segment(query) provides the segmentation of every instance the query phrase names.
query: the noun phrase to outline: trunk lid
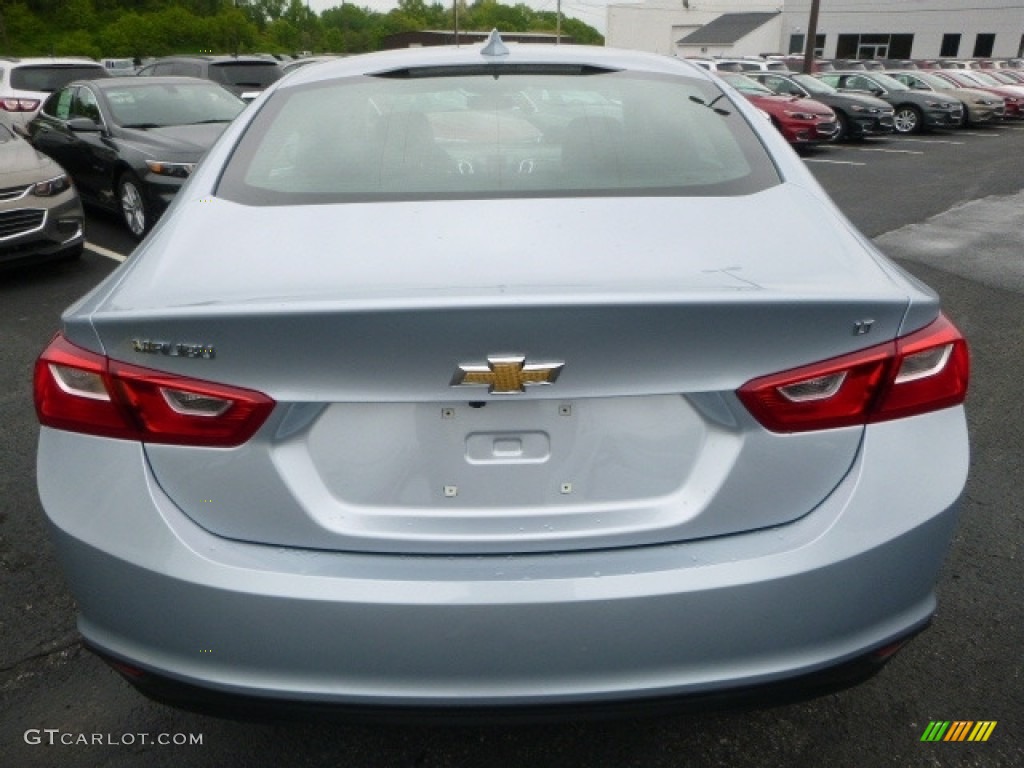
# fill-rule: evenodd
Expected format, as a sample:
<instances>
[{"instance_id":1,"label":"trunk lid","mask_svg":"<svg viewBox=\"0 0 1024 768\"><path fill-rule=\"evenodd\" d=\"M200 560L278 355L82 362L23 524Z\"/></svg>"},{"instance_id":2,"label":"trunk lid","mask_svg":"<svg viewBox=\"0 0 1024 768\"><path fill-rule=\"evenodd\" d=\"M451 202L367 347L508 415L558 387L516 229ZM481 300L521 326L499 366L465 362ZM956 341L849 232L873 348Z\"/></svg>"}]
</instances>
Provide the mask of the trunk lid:
<instances>
[{"instance_id":1,"label":"trunk lid","mask_svg":"<svg viewBox=\"0 0 1024 768\"><path fill-rule=\"evenodd\" d=\"M750 417L733 392L749 379L877 344L896 335L909 304L908 288L869 256L835 213L798 188L784 185L746 200L744 222L733 222L736 199L514 200L267 209L254 226L251 211L216 199L181 203L192 208L181 227L163 227L143 247L146 252L89 311L108 356L131 363L263 391L279 403L269 421L249 443L231 450L150 444L146 450L156 480L172 500L199 525L226 537L270 544L333 550L448 554L556 551L680 541L779 525L812 511L847 474L860 443L859 427L787 436L769 433ZM460 365L486 368L489 358L512 355L531 363L563 363L557 382L515 394L489 394L486 386L452 387ZM213 349L209 356L174 355L178 343ZM854 324L868 320L873 332L854 336Z\"/></svg>"}]
</instances>

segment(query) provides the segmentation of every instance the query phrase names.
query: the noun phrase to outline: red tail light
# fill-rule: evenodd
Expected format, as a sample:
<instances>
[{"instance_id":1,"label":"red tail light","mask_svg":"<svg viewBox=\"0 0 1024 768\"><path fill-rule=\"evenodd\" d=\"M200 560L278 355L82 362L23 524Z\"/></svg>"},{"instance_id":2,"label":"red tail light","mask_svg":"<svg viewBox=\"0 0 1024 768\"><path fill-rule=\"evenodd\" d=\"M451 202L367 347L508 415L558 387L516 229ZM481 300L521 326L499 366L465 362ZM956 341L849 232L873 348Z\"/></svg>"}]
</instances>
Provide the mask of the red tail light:
<instances>
[{"instance_id":1,"label":"red tail light","mask_svg":"<svg viewBox=\"0 0 1024 768\"><path fill-rule=\"evenodd\" d=\"M5 98L0 100L0 108L9 112L33 112L38 108L40 101L35 99L19 98Z\"/></svg>"},{"instance_id":2,"label":"red tail light","mask_svg":"<svg viewBox=\"0 0 1024 768\"><path fill-rule=\"evenodd\" d=\"M34 392L37 415L41 424L63 430L154 443L226 447L237 446L248 440L265 421L274 405L274 400L258 392L174 375L122 363L77 347L58 333L35 363Z\"/></svg>"},{"instance_id":3,"label":"red tail light","mask_svg":"<svg viewBox=\"0 0 1024 768\"><path fill-rule=\"evenodd\" d=\"M907 336L845 356L752 380L738 390L738 396L758 421L773 432L795 432L860 425L910 416L959 404L966 398L969 375L969 356L966 343L961 334L943 314L930 325Z\"/></svg>"}]
</instances>

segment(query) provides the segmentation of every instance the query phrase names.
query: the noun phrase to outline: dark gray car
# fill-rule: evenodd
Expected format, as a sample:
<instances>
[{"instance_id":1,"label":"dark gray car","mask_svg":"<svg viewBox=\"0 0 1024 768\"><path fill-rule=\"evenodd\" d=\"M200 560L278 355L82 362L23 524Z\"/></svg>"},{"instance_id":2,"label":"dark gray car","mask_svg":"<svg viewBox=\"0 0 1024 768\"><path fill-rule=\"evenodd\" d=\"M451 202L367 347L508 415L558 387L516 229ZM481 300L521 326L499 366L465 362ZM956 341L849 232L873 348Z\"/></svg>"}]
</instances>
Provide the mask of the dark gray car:
<instances>
[{"instance_id":1,"label":"dark gray car","mask_svg":"<svg viewBox=\"0 0 1024 768\"><path fill-rule=\"evenodd\" d=\"M260 56L179 55L162 58L144 67L137 73L139 77L162 76L184 76L206 79L218 83L246 101L251 101L270 85L285 74L276 60Z\"/></svg>"},{"instance_id":2,"label":"dark gray car","mask_svg":"<svg viewBox=\"0 0 1024 768\"><path fill-rule=\"evenodd\" d=\"M815 75L827 84L841 90L866 92L889 103L894 109L894 126L897 133L905 134L916 133L928 128L955 128L960 126L963 120L963 106L959 99L938 93L916 91L892 77L880 72L864 71L835 71Z\"/></svg>"}]
</instances>

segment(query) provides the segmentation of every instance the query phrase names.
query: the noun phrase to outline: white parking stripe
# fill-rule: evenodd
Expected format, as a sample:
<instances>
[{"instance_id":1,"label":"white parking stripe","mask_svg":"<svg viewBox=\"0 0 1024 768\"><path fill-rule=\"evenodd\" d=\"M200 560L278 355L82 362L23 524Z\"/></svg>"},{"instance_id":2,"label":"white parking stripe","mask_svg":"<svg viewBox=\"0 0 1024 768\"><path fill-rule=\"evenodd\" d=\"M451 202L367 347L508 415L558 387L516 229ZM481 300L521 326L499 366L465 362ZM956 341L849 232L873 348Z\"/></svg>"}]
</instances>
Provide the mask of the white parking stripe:
<instances>
[{"instance_id":1,"label":"white parking stripe","mask_svg":"<svg viewBox=\"0 0 1024 768\"><path fill-rule=\"evenodd\" d=\"M124 262L127 257L126 255L110 250L86 241L85 248L97 254L119 262Z\"/></svg>"},{"instance_id":2,"label":"white parking stripe","mask_svg":"<svg viewBox=\"0 0 1024 768\"><path fill-rule=\"evenodd\" d=\"M818 163L835 164L859 166L864 166L868 164L861 162L849 161L833 160L823 159L805 158L804 163Z\"/></svg>"},{"instance_id":3,"label":"white parking stripe","mask_svg":"<svg viewBox=\"0 0 1024 768\"><path fill-rule=\"evenodd\" d=\"M902 137L898 140L902 142L911 142L924 143L939 144L962 145L966 142L949 140L933 139L920 139L914 138Z\"/></svg>"},{"instance_id":4,"label":"white parking stripe","mask_svg":"<svg viewBox=\"0 0 1024 768\"><path fill-rule=\"evenodd\" d=\"M982 137L991 138L998 138L1000 134L993 133L967 132L958 132L957 135L962 136Z\"/></svg>"},{"instance_id":5,"label":"white parking stripe","mask_svg":"<svg viewBox=\"0 0 1024 768\"><path fill-rule=\"evenodd\" d=\"M890 149L882 148L875 148L857 147L855 151L866 152L897 153L902 154L924 155L924 151L914 150Z\"/></svg>"}]
</instances>

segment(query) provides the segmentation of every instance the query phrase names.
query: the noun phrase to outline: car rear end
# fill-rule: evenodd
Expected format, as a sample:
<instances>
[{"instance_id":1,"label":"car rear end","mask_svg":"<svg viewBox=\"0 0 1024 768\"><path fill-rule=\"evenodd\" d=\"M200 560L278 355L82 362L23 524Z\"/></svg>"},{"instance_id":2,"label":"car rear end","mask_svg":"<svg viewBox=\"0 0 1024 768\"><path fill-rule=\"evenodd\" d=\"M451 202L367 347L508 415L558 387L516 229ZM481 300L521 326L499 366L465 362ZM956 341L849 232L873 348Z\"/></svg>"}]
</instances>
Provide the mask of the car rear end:
<instances>
[{"instance_id":1,"label":"car rear end","mask_svg":"<svg viewBox=\"0 0 1024 768\"><path fill-rule=\"evenodd\" d=\"M5 81L0 83L0 110L4 112L3 121L18 133L25 135L25 126L36 116L44 101L50 94L76 79L90 79L109 76L105 68L97 62L75 60L27 59L8 63L2 68L7 70Z\"/></svg>"},{"instance_id":2,"label":"car rear end","mask_svg":"<svg viewBox=\"0 0 1024 768\"><path fill-rule=\"evenodd\" d=\"M877 254L833 209L799 161L744 102L721 93L710 78L662 57L584 49L560 52L520 45L500 63L471 50L387 54L300 70L232 125L191 179L188 189L129 263L65 314L63 328L37 363L35 391L41 422L38 486L78 606L83 637L146 693L189 707L213 701L438 711L601 705L793 687L871 669L931 619L935 581L953 530L969 459L963 407L968 372L967 347L930 292ZM553 146L516 105L525 86L554 94L589 92L601 109L558 129ZM423 114L449 165L415 143L406 111ZM608 103L636 130L617 133Z\"/></svg>"}]
</instances>

